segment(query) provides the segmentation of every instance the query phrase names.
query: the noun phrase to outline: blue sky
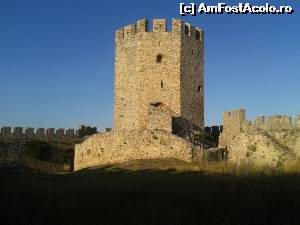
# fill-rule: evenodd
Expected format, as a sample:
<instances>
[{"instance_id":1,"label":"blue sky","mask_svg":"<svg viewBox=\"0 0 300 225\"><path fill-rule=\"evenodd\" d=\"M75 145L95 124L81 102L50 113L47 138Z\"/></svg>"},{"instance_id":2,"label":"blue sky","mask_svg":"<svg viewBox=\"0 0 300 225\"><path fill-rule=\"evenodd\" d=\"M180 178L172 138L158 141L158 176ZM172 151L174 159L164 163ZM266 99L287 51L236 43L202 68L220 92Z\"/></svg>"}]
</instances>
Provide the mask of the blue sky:
<instances>
[{"instance_id":1,"label":"blue sky","mask_svg":"<svg viewBox=\"0 0 300 225\"><path fill-rule=\"evenodd\" d=\"M298 12L300 5L298 1L268 1L276 5L292 5L296 12L291 15L204 15L180 17L179 12L179 1L167 0L138 1L66 0L0 0L0 126L64 127L75 128L81 124L89 124L103 128L112 126L114 64L114 31L141 18L180 18L205 30L205 119L207 125L222 124L222 111L242 107L246 108L248 118L253 119L256 115L287 114L293 115L300 112L300 86L300 17ZM247 1L251 3L265 4L265 1ZM206 4L214 4L218 1L209 0ZM224 1L230 5L239 1Z\"/></svg>"}]
</instances>

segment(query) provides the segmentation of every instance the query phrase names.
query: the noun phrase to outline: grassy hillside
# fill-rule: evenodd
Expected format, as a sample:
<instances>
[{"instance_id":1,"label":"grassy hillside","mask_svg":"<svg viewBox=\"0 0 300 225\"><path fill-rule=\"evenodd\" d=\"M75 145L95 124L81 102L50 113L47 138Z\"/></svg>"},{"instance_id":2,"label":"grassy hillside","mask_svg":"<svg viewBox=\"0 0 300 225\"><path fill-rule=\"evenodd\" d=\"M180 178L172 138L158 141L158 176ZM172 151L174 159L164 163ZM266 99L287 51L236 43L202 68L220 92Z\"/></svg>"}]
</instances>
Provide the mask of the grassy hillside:
<instances>
[{"instance_id":1,"label":"grassy hillside","mask_svg":"<svg viewBox=\"0 0 300 225\"><path fill-rule=\"evenodd\" d=\"M300 175L295 168L277 169L235 167L224 164L212 164L208 165L196 163L190 164L175 160L147 160L126 163L115 166L109 166L90 169L72 173L54 174L44 174L20 168L3 166L0 169L0 184L1 220L11 222L6 224L57 224L61 225L82 224L134 224L141 225L154 224L191 225L196 224L221 225L232 224L300 224Z\"/></svg>"}]
</instances>

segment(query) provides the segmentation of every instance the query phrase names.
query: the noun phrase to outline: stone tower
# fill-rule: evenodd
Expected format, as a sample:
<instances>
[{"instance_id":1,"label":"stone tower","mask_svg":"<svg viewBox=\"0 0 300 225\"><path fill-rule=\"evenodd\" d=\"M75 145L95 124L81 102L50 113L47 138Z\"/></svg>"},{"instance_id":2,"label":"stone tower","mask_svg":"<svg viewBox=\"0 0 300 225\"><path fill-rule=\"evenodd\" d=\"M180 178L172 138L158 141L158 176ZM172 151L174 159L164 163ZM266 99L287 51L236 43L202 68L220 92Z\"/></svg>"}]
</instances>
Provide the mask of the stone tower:
<instances>
[{"instance_id":1,"label":"stone tower","mask_svg":"<svg viewBox=\"0 0 300 225\"><path fill-rule=\"evenodd\" d=\"M148 24L148 20L143 19L134 24L129 25L116 31L115 38L115 85L114 108L114 130L127 130L147 128L149 121L149 106L165 106L172 111L172 117L179 117L198 127L203 128L204 124L204 57L203 53L204 47L204 34L202 30L180 20L173 19L171 31L167 31L167 21L164 19L154 19L152 32Z\"/></svg>"},{"instance_id":2,"label":"stone tower","mask_svg":"<svg viewBox=\"0 0 300 225\"><path fill-rule=\"evenodd\" d=\"M203 31L179 20L173 19L171 31L167 30L166 19L153 19L153 31L149 31L148 21L144 19L116 31L115 42L115 85L114 108L114 129L108 132L103 132L90 137L75 147L74 169L78 170L86 167L124 162L128 160L174 158L188 162L199 159L203 159L203 149L199 146L193 144L188 137L192 129L204 127L203 62L203 46L204 42Z\"/></svg>"}]
</instances>

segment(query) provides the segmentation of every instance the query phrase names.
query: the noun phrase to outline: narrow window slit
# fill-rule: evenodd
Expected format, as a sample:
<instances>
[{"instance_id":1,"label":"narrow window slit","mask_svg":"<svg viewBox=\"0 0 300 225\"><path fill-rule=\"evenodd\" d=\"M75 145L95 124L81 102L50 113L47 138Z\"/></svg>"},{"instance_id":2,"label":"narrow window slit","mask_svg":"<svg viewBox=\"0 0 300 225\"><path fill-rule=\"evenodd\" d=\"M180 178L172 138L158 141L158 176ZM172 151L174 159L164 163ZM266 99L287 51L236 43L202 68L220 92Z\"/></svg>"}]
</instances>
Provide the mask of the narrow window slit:
<instances>
[{"instance_id":1,"label":"narrow window slit","mask_svg":"<svg viewBox=\"0 0 300 225\"><path fill-rule=\"evenodd\" d=\"M188 35L189 35L190 31L190 29L188 25L185 25L185 34Z\"/></svg>"},{"instance_id":2,"label":"narrow window slit","mask_svg":"<svg viewBox=\"0 0 300 225\"><path fill-rule=\"evenodd\" d=\"M200 33L197 29L196 34L196 39L199 40L200 40Z\"/></svg>"},{"instance_id":3,"label":"narrow window slit","mask_svg":"<svg viewBox=\"0 0 300 225\"><path fill-rule=\"evenodd\" d=\"M161 63L162 59L162 55L160 53L158 56L157 54L156 61L157 63Z\"/></svg>"},{"instance_id":4,"label":"narrow window slit","mask_svg":"<svg viewBox=\"0 0 300 225\"><path fill-rule=\"evenodd\" d=\"M198 92L202 91L201 90L201 86L198 86Z\"/></svg>"}]
</instances>

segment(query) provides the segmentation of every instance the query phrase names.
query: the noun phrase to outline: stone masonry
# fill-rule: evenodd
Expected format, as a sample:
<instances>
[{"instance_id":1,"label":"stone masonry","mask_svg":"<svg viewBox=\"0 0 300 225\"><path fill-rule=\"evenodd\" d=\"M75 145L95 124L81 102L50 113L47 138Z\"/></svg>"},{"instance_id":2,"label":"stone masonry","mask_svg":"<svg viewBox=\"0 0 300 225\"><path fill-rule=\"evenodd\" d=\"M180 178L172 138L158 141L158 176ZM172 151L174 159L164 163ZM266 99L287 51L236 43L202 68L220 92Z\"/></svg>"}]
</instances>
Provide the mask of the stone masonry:
<instances>
[{"instance_id":1,"label":"stone masonry","mask_svg":"<svg viewBox=\"0 0 300 225\"><path fill-rule=\"evenodd\" d=\"M118 163L138 159L161 158L177 158L189 162L193 161L193 155L200 154L203 152L199 151L198 147L194 146L189 142L181 138L166 131L162 130L134 129L129 132L123 130L104 133L93 135L81 144L77 144L75 150L75 170L79 170L84 168L93 166Z\"/></svg>"},{"instance_id":2,"label":"stone masonry","mask_svg":"<svg viewBox=\"0 0 300 225\"><path fill-rule=\"evenodd\" d=\"M148 20L142 19L133 24L127 26L116 31L115 38L115 64L114 107L114 126L112 131L102 134L96 134L75 147L75 161L74 166L76 170L92 166L121 162L134 159L165 158L176 158L190 162L195 154L199 157L200 148L193 145L188 141L173 133L174 121L186 121L184 127L204 129L204 65L203 61L204 33L201 29L194 27L180 20L173 19L171 31L167 31L167 21L163 19L154 19L152 32L148 25Z\"/></svg>"},{"instance_id":3,"label":"stone masonry","mask_svg":"<svg viewBox=\"0 0 300 225\"><path fill-rule=\"evenodd\" d=\"M59 129L51 128L46 129L44 128L40 128L36 129L36 133L34 128L29 127L25 128L21 127L14 127L13 129L10 127L2 127L0 131L0 141L23 140L53 140L51 141L58 140L78 140L78 141L82 139L86 136L89 136L98 133L97 129L96 127L86 126L81 125L79 129L77 130L73 129L69 129L57 128Z\"/></svg>"},{"instance_id":4,"label":"stone masonry","mask_svg":"<svg viewBox=\"0 0 300 225\"><path fill-rule=\"evenodd\" d=\"M267 118L263 116L259 116L253 121L247 121L246 118L244 109L238 109L232 112L224 112L224 120L223 131L220 136L219 143L219 147L227 148L229 157L229 162L237 164L250 164L274 166L278 166L296 159L300 157L300 116L296 116L294 120L289 116L283 115L271 116Z\"/></svg>"},{"instance_id":5,"label":"stone masonry","mask_svg":"<svg viewBox=\"0 0 300 225\"><path fill-rule=\"evenodd\" d=\"M172 31L167 32L167 21L164 19L153 19L153 32L148 32L149 29L147 20L139 20L136 24L132 24L118 30L115 39L116 44L115 49L115 86L114 129L118 130L127 129L127 130L147 127L148 116L147 112L150 105L158 104L162 104L167 106L173 110L177 116L183 117L195 125L203 128L204 124L203 57L203 32L199 29L187 24L180 20L172 19Z\"/></svg>"}]
</instances>

